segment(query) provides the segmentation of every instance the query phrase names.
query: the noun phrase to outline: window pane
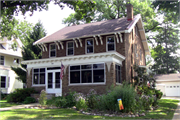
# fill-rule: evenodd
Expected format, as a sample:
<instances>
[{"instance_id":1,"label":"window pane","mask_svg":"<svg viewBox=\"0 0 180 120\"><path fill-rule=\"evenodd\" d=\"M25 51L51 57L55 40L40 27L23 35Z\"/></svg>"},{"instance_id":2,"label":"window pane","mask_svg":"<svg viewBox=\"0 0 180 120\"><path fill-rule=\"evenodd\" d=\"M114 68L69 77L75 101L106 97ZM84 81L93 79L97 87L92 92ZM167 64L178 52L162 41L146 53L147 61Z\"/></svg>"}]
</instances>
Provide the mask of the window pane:
<instances>
[{"instance_id":1,"label":"window pane","mask_svg":"<svg viewBox=\"0 0 180 120\"><path fill-rule=\"evenodd\" d=\"M70 74L70 83L80 83L80 71L71 71Z\"/></svg>"},{"instance_id":2,"label":"window pane","mask_svg":"<svg viewBox=\"0 0 180 120\"><path fill-rule=\"evenodd\" d=\"M55 88L60 88L60 72L56 72L55 75Z\"/></svg>"},{"instance_id":3,"label":"window pane","mask_svg":"<svg viewBox=\"0 0 180 120\"><path fill-rule=\"evenodd\" d=\"M53 79L53 74L52 73L48 73L48 88L52 88L53 86L52 87Z\"/></svg>"},{"instance_id":4,"label":"window pane","mask_svg":"<svg viewBox=\"0 0 180 120\"><path fill-rule=\"evenodd\" d=\"M0 56L1 60L4 60L4 56Z\"/></svg>"},{"instance_id":5,"label":"window pane","mask_svg":"<svg viewBox=\"0 0 180 120\"><path fill-rule=\"evenodd\" d=\"M95 68L99 69L100 68L104 69L104 64L93 64L93 68L95 69Z\"/></svg>"},{"instance_id":6,"label":"window pane","mask_svg":"<svg viewBox=\"0 0 180 120\"><path fill-rule=\"evenodd\" d=\"M39 72L39 69L34 69L34 72Z\"/></svg>"},{"instance_id":7,"label":"window pane","mask_svg":"<svg viewBox=\"0 0 180 120\"><path fill-rule=\"evenodd\" d=\"M40 84L45 84L45 73L41 73L40 76Z\"/></svg>"},{"instance_id":8,"label":"window pane","mask_svg":"<svg viewBox=\"0 0 180 120\"><path fill-rule=\"evenodd\" d=\"M94 70L93 73L94 78L94 82L104 82L104 70Z\"/></svg>"},{"instance_id":9,"label":"window pane","mask_svg":"<svg viewBox=\"0 0 180 120\"><path fill-rule=\"evenodd\" d=\"M93 45L93 40L87 40L87 45L90 46L88 45Z\"/></svg>"},{"instance_id":10,"label":"window pane","mask_svg":"<svg viewBox=\"0 0 180 120\"><path fill-rule=\"evenodd\" d=\"M1 87L4 88L6 87L6 77L5 76L1 76Z\"/></svg>"},{"instance_id":11,"label":"window pane","mask_svg":"<svg viewBox=\"0 0 180 120\"><path fill-rule=\"evenodd\" d=\"M88 48L87 46L87 53L93 53L93 46L89 46Z\"/></svg>"},{"instance_id":12,"label":"window pane","mask_svg":"<svg viewBox=\"0 0 180 120\"><path fill-rule=\"evenodd\" d=\"M108 44L108 51L114 50L114 44Z\"/></svg>"},{"instance_id":13,"label":"window pane","mask_svg":"<svg viewBox=\"0 0 180 120\"><path fill-rule=\"evenodd\" d=\"M41 72L45 72L45 68L41 68L40 71Z\"/></svg>"},{"instance_id":14,"label":"window pane","mask_svg":"<svg viewBox=\"0 0 180 120\"><path fill-rule=\"evenodd\" d=\"M68 44L68 48L71 47L73 47L73 42L69 42Z\"/></svg>"},{"instance_id":15,"label":"window pane","mask_svg":"<svg viewBox=\"0 0 180 120\"><path fill-rule=\"evenodd\" d=\"M70 66L70 70L80 70L80 66Z\"/></svg>"},{"instance_id":16,"label":"window pane","mask_svg":"<svg viewBox=\"0 0 180 120\"><path fill-rule=\"evenodd\" d=\"M92 71L91 70L89 71L82 71L81 77L82 75L81 79L82 77L82 83L92 83Z\"/></svg>"},{"instance_id":17,"label":"window pane","mask_svg":"<svg viewBox=\"0 0 180 120\"><path fill-rule=\"evenodd\" d=\"M108 37L107 43L110 44L108 43L114 44L114 37Z\"/></svg>"},{"instance_id":18,"label":"window pane","mask_svg":"<svg viewBox=\"0 0 180 120\"><path fill-rule=\"evenodd\" d=\"M34 74L34 82L32 83L37 84L38 84L38 80L39 76L38 74Z\"/></svg>"},{"instance_id":19,"label":"window pane","mask_svg":"<svg viewBox=\"0 0 180 120\"><path fill-rule=\"evenodd\" d=\"M73 49L68 49L68 55L73 55Z\"/></svg>"},{"instance_id":20,"label":"window pane","mask_svg":"<svg viewBox=\"0 0 180 120\"><path fill-rule=\"evenodd\" d=\"M92 64L88 65L81 65L81 69L91 69L92 68L91 65Z\"/></svg>"},{"instance_id":21,"label":"window pane","mask_svg":"<svg viewBox=\"0 0 180 120\"><path fill-rule=\"evenodd\" d=\"M54 51L49 52L52 54L49 56L53 57L57 55L54 55L57 53Z\"/></svg>"},{"instance_id":22,"label":"window pane","mask_svg":"<svg viewBox=\"0 0 180 120\"><path fill-rule=\"evenodd\" d=\"M56 49L56 46L54 45L49 46L52 47L49 49L53 50Z\"/></svg>"}]
</instances>

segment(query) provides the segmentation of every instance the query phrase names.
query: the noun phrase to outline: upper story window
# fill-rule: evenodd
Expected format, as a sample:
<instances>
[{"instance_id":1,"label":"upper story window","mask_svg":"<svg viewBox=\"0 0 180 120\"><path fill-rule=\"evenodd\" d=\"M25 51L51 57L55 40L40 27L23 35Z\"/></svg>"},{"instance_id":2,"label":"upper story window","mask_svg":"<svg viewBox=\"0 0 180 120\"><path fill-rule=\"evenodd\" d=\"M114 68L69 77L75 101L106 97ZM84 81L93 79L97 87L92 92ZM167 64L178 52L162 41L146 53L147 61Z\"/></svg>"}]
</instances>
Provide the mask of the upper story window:
<instances>
[{"instance_id":1,"label":"upper story window","mask_svg":"<svg viewBox=\"0 0 180 120\"><path fill-rule=\"evenodd\" d=\"M37 68L33 70L33 85L44 85L45 83L45 68Z\"/></svg>"},{"instance_id":2,"label":"upper story window","mask_svg":"<svg viewBox=\"0 0 180 120\"><path fill-rule=\"evenodd\" d=\"M93 53L94 52L94 48L93 45L94 47L93 39L87 39L86 42L86 53Z\"/></svg>"},{"instance_id":3,"label":"upper story window","mask_svg":"<svg viewBox=\"0 0 180 120\"><path fill-rule=\"evenodd\" d=\"M74 42L72 41L73 42L68 42L67 45L67 55L74 55Z\"/></svg>"},{"instance_id":4,"label":"upper story window","mask_svg":"<svg viewBox=\"0 0 180 120\"><path fill-rule=\"evenodd\" d=\"M4 65L4 56L0 56L0 65Z\"/></svg>"},{"instance_id":5,"label":"upper story window","mask_svg":"<svg viewBox=\"0 0 180 120\"><path fill-rule=\"evenodd\" d=\"M13 62L19 64L20 62L21 61L17 58L16 59L15 57Z\"/></svg>"},{"instance_id":6,"label":"upper story window","mask_svg":"<svg viewBox=\"0 0 180 120\"><path fill-rule=\"evenodd\" d=\"M86 84L84 83L89 84L100 83L104 83L105 81L105 67L104 63L99 63L101 64L90 64L82 65L70 66L70 84Z\"/></svg>"},{"instance_id":7,"label":"upper story window","mask_svg":"<svg viewBox=\"0 0 180 120\"><path fill-rule=\"evenodd\" d=\"M113 36L108 36L107 39L107 51L114 51L115 49L115 37Z\"/></svg>"},{"instance_id":8,"label":"upper story window","mask_svg":"<svg viewBox=\"0 0 180 120\"><path fill-rule=\"evenodd\" d=\"M115 66L116 78L116 83L122 83L121 74L121 66L116 64Z\"/></svg>"},{"instance_id":9,"label":"upper story window","mask_svg":"<svg viewBox=\"0 0 180 120\"><path fill-rule=\"evenodd\" d=\"M56 57L56 45L54 44L50 44L50 57Z\"/></svg>"},{"instance_id":10,"label":"upper story window","mask_svg":"<svg viewBox=\"0 0 180 120\"><path fill-rule=\"evenodd\" d=\"M6 76L0 76L1 78L1 88L6 88Z\"/></svg>"}]
</instances>

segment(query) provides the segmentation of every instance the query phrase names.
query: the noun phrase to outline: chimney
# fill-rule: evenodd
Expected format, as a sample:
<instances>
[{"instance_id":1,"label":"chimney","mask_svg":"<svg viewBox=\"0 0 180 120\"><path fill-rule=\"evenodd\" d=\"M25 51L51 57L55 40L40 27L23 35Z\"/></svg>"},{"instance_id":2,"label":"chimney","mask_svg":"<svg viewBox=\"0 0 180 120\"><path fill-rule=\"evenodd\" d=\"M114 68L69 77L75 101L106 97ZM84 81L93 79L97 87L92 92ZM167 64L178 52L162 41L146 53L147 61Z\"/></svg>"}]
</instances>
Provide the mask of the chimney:
<instances>
[{"instance_id":1,"label":"chimney","mask_svg":"<svg viewBox=\"0 0 180 120\"><path fill-rule=\"evenodd\" d=\"M127 4L126 6L127 10L127 20L129 21L133 20L133 6L131 4Z\"/></svg>"}]
</instances>

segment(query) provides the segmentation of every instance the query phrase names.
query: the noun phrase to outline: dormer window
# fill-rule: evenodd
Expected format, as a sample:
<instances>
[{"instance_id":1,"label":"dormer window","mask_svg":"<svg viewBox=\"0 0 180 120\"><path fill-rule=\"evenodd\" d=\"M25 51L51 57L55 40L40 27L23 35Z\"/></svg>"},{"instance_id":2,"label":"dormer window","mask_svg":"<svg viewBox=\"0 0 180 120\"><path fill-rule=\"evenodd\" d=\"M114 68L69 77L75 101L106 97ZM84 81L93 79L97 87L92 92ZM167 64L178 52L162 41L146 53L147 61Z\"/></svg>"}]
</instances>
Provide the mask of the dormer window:
<instances>
[{"instance_id":1,"label":"dormer window","mask_svg":"<svg viewBox=\"0 0 180 120\"><path fill-rule=\"evenodd\" d=\"M73 42L68 42L67 45L67 55L74 55L74 42L72 41Z\"/></svg>"},{"instance_id":2,"label":"dormer window","mask_svg":"<svg viewBox=\"0 0 180 120\"><path fill-rule=\"evenodd\" d=\"M56 57L56 45L54 44L50 44L50 57Z\"/></svg>"},{"instance_id":3,"label":"dormer window","mask_svg":"<svg viewBox=\"0 0 180 120\"><path fill-rule=\"evenodd\" d=\"M107 39L107 51L114 51L115 49L115 37L113 36L108 36Z\"/></svg>"},{"instance_id":4,"label":"dormer window","mask_svg":"<svg viewBox=\"0 0 180 120\"><path fill-rule=\"evenodd\" d=\"M87 39L86 42L86 53L93 53L94 52L94 48L93 45L94 47L93 39Z\"/></svg>"}]
</instances>

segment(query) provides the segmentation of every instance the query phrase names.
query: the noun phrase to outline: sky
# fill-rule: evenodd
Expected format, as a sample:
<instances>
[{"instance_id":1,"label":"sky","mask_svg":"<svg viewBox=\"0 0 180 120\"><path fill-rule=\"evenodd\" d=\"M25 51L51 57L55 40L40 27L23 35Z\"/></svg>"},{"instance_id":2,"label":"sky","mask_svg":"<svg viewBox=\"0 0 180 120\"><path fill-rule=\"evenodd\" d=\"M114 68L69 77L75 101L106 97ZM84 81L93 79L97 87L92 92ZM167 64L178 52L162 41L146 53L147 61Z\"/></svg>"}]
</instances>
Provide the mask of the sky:
<instances>
[{"instance_id":1,"label":"sky","mask_svg":"<svg viewBox=\"0 0 180 120\"><path fill-rule=\"evenodd\" d=\"M20 20L21 21L25 20L28 21L29 23L33 23L34 25L39 21L37 20L41 20L41 22L43 25L47 33L47 35L49 35L61 29L67 25L63 24L62 23L63 18L67 18L71 13L73 13L75 12L71 9L67 7L63 7L65 8L62 10L61 9L58 5L55 5L51 2L49 5L48 11L44 10L40 12L39 11L35 11L32 16L28 15L30 14L28 13L24 16L19 14L18 16L15 16L15 18ZM25 19L23 18L25 17Z\"/></svg>"}]
</instances>

